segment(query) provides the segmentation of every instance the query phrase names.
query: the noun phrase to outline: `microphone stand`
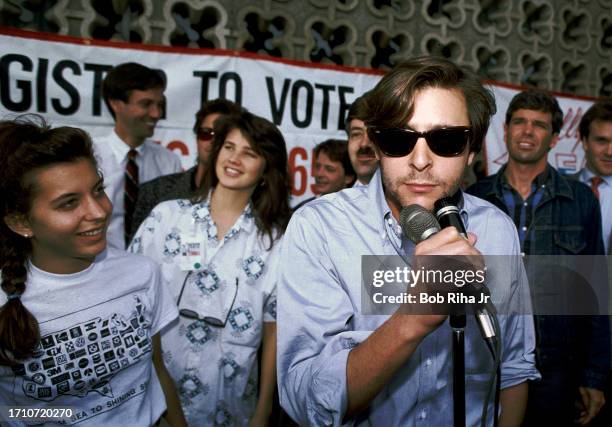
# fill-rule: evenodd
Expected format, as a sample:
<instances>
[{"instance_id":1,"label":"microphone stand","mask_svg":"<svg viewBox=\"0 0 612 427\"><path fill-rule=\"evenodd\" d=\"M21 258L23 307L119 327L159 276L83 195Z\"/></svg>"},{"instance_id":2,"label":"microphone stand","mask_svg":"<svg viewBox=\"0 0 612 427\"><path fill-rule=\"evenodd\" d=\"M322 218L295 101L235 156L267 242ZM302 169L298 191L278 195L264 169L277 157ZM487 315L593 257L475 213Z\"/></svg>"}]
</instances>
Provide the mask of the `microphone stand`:
<instances>
[{"instance_id":1,"label":"microphone stand","mask_svg":"<svg viewBox=\"0 0 612 427\"><path fill-rule=\"evenodd\" d=\"M450 316L450 325L452 329L453 370L453 405L454 427L466 427L465 390L465 333L466 321L465 306L462 304L451 307L453 312Z\"/></svg>"}]
</instances>

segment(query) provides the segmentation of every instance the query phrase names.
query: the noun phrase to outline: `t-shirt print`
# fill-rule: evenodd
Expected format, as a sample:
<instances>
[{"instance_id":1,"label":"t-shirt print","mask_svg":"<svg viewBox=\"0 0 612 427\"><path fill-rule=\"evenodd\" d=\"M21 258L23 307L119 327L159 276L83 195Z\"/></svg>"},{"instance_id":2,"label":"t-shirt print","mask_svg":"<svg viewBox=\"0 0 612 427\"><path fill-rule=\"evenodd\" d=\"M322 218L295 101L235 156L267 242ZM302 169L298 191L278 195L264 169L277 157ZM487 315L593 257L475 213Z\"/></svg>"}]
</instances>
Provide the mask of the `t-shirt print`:
<instances>
[{"instance_id":1,"label":"t-shirt print","mask_svg":"<svg viewBox=\"0 0 612 427\"><path fill-rule=\"evenodd\" d=\"M94 416L109 410L146 391L147 381L141 383L117 384L113 380L122 370L144 359L151 357L152 343L147 308L139 296L131 294L119 298L133 306L127 315L107 309L112 314L106 318L94 317L44 335L33 357L24 363L13 368L19 387L15 387L16 394L20 388L27 397L46 402L52 402L62 395L84 398L92 394L98 394L94 407L89 411L83 411L65 423L70 424L84 418ZM114 306L117 301L110 301ZM64 323L63 319L55 319Z\"/></svg>"}]
</instances>

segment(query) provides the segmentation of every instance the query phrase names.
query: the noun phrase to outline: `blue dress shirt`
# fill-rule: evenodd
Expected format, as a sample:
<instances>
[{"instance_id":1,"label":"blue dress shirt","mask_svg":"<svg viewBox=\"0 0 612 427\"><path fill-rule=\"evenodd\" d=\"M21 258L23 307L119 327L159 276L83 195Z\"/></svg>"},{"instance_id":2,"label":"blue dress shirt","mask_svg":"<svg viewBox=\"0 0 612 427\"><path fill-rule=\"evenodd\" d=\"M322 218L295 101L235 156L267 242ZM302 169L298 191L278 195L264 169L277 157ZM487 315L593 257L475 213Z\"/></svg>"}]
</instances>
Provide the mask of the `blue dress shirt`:
<instances>
[{"instance_id":1,"label":"blue dress shirt","mask_svg":"<svg viewBox=\"0 0 612 427\"><path fill-rule=\"evenodd\" d=\"M281 245L278 291L278 380L281 405L301 425L341 425L347 406L347 360L349 352L387 320L389 316L366 316L361 311L361 255L398 255L398 251L412 253L414 245L402 241L384 195L379 170L366 189L352 188L318 198L294 214ZM453 425L451 329L447 321L424 339L413 354L371 403L368 409L348 423L357 425L412 426L434 426ZM520 273L505 276L495 284L489 284L494 299L501 293L516 307L499 316L502 343L502 389L539 377L534 360L534 333L532 316L515 314L525 312L524 304L530 305L528 287L519 254L520 250L516 229L509 218L487 202L465 194L462 213L467 229L479 237L476 246L484 255L517 255L509 258L516 263L509 270ZM472 316L467 323L465 342L466 366L466 409L468 426L478 426L493 363ZM489 401L489 415L494 408Z\"/></svg>"}]
</instances>

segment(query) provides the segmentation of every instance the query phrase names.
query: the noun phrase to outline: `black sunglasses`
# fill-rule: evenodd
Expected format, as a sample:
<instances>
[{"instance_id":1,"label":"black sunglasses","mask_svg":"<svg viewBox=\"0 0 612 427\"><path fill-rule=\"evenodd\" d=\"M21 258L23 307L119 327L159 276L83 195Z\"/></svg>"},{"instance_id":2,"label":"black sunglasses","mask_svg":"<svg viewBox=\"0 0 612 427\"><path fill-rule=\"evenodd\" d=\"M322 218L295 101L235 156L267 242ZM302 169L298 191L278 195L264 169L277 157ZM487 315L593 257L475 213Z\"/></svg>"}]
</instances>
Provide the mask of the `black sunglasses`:
<instances>
[{"instance_id":1,"label":"black sunglasses","mask_svg":"<svg viewBox=\"0 0 612 427\"><path fill-rule=\"evenodd\" d=\"M206 141L212 140L215 134L214 130L211 128L206 127L202 127L197 130L196 134L198 139Z\"/></svg>"},{"instance_id":2,"label":"black sunglasses","mask_svg":"<svg viewBox=\"0 0 612 427\"><path fill-rule=\"evenodd\" d=\"M393 157L402 157L411 153L415 146L419 138L424 138L432 152L439 156L446 157L453 157L462 154L470 140L472 133L470 127L460 126L454 127L438 128L423 132L419 132L411 129L403 128L368 128L368 133L369 137L386 156Z\"/></svg>"},{"instance_id":3,"label":"black sunglasses","mask_svg":"<svg viewBox=\"0 0 612 427\"><path fill-rule=\"evenodd\" d=\"M236 292L234 293L232 302L228 311L224 319L221 319L210 316L206 316L187 308L181 308L181 302L184 290L188 280L191 275L193 271L191 269L187 274L184 280L178 299L177 304L179 315L190 319L195 320L203 321L213 326L220 327L224 327L227 321L227 319L231 310L234 305L235 300L239 283L239 279L237 276L235 280Z\"/></svg>"}]
</instances>

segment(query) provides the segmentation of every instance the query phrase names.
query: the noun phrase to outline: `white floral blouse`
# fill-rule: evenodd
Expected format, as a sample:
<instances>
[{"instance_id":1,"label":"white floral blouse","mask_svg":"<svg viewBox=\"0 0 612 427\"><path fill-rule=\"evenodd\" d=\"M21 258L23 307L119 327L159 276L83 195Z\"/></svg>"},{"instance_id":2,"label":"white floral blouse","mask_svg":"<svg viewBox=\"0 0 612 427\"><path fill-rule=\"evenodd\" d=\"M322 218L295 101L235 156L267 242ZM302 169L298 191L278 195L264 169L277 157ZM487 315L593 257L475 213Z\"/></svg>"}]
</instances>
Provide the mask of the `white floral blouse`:
<instances>
[{"instance_id":1,"label":"white floral blouse","mask_svg":"<svg viewBox=\"0 0 612 427\"><path fill-rule=\"evenodd\" d=\"M193 203L185 199L168 201L157 205L140 227L128 250L151 257L161 265L163 282L174 296L181 316L162 331L162 344L166 365L175 382L189 426L212 425L223 426L246 425L255 408L258 388L258 373L257 352L262 339L263 322L276 322L276 274L280 241L276 241L271 250L268 238L258 233L250 204L220 242L217 238L217 230L210 213L210 194L206 201Z\"/></svg>"}]
</instances>

